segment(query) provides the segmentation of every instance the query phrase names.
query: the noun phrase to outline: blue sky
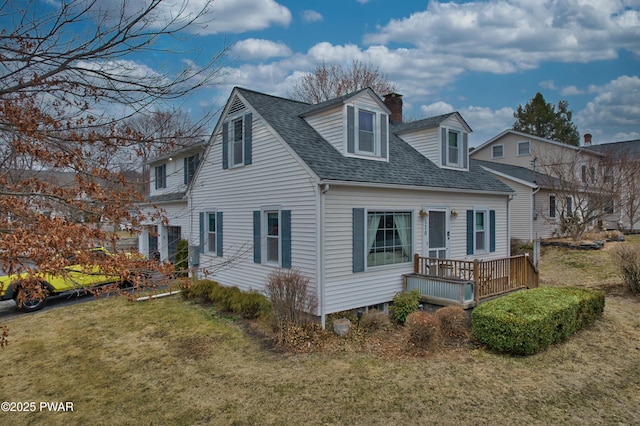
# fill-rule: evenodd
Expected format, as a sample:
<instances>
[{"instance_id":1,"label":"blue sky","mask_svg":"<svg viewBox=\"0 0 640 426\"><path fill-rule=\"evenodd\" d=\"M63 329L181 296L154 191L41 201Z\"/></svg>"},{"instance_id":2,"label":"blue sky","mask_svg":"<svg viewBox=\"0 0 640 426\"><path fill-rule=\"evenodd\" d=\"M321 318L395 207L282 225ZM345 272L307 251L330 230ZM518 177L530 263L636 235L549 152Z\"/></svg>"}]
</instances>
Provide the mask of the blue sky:
<instances>
[{"instance_id":1,"label":"blue sky","mask_svg":"<svg viewBox=\"0 0 640 426\"><path fill-rule=\"evenodd\" d=\"M285 97L297 78L323 60L330 64L346 64L355 59L377 65L398 88L403 97L405 116L421 118L458 110L473 129L470 142L474 147L512 126L515 107L526 104L539 90L547 101L556 104L561 99L567 100L574 113L573 120L581 134L592 133L594 144L640 138L640 0L500 0L466 1L348 0L215 0L212 5L212 22L195 30L184 48L198 48L202 57L216 53L225 43L233 46L224 62L223 72L216 85L199 90L182 103L195 115L202 107L224 102L234 85ZM166 67L169 60L159 55L129 57L142 67ZM192 50L179 59L199 62ZM189 0L189 7L197 8L203 1Z\"/></svg>"}]
</instances>

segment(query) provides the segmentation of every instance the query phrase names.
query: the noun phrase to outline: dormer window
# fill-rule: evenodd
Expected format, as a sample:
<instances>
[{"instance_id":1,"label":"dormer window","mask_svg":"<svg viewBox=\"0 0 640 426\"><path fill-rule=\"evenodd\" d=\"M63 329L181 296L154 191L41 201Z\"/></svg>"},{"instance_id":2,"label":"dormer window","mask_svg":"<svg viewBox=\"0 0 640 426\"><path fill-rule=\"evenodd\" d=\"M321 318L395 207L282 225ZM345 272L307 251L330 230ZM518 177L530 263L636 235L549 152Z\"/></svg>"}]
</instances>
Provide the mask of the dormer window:
<instances>
[{"instance_id":1,"label":"dormer window","mask_svg":"<svg viewBox=\"0 0 640 426\"><path fill-rule=\"evenodd\" d=\"M365 110L359 110L358 117L358 151L366 153L375 154L375 136L374 130L375 114Z\"/></svg>"},{"instance_id":2,"label":"dormer window","mask_svg":"<svg viewBox=\"0 0 640 426\"><path fill-rule=\"evenodd\" d=\"M442 128L441 140L442 166L467 169L468 165L467 133L457 129L447 128Z\"/></svg>"},{"instance_id":3,"label":"dormer window","mask_svg":"<svg viewBox=\"0 0 640 426\"><path fill-rule=\"evenodd\" d=\"M376 111L349 105L347 107L347 153L359 156L365 156L369 158L387 159L388 145L388 115L381 111Z\"/></svg>"},{"instance_id":4,"label":"dormer window","mask_svg":"<svg viewBox=\"0 0 640 426\"><path fill-rule=\"evenodd\" d=\"M448 147L448 151L447 164L450 165L461 166L460 149L460 135L458 131L448 130L448 137L447 141Z\"/></svg>"}]
</instances>

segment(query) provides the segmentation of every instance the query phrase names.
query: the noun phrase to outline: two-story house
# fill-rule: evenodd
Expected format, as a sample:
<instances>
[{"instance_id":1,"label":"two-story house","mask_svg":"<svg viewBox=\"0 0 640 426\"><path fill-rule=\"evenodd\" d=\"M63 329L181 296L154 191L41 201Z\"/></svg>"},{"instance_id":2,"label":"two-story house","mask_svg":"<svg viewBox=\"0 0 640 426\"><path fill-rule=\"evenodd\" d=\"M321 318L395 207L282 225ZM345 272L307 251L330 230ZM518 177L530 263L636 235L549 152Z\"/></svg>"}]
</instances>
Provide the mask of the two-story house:
<instances>
[{"instance_id":1,"label":"two-story house","mask_svg":"<svg viewBox=\"0 0 640 426\"><path fill-rule=\"evenodd\" d=\"M558 236L561 232L560 215L566 215L585 203L597 192L601 181L600 160L604 157L601 153L512 130L506 130L474 149L470 154L473 159L503 182L515 190L511 207L511 234L513 238L528 241Z\"/></svg>"},{"instance_id":2,"label":"two-story house","mask_svg":"<svg viewBox=\"0 0 640 426\"><path fill-rule=\"evenodd\" d=\"M469 161L467 143L470 128L458 112L409 123L402 123L402 98L398 95L388 95L384 102L369 88L316 105L299 102L236 87L232 92L217 124L187 195L190 215L191 266L201 278L210 273L220 284L261 291L270 274L280 268L295 268L309 279L309 284L318 301L317 315L324 319L327 314L354 308L375 306L383 309L403 287L402 275L413 271L413 254L454 259L483 259L502 258L509 255L509 200L512 190L481 167Z\"/></svg>"},{"instance_id":3,"label":"two-story house","mask_svg":"<svg viewBox=\"0 0 640 426\"><path fill-rule=\"evenodd\" d=\"M605 155L607 166L611 168L610 172L611 178L614 182L616 190L616 197L607 208L604 224L608 229L618 229L627 232L636 232L640 227L640 139L636 139L591 145L585 144L585 148ZM588 136L585 134L585 142Z\"/></svg>"},{"instance_id":4,"label":"two-story house","mask_svg":"<svg viewBox=\"0 0 640 426\"><path fill-rule=\"evenodd\" d=\"M153 158L148 162L149 176L149 192L146 202L139 205L144 218L142 230L138 237L138 243L139 251L151 259L173 262L179 240L188 238L190 226L190 215L186 195L186 191L194 176L206 146L206 142L202 141L187 146L179 150Z\"/></svg>"}]
</instances>

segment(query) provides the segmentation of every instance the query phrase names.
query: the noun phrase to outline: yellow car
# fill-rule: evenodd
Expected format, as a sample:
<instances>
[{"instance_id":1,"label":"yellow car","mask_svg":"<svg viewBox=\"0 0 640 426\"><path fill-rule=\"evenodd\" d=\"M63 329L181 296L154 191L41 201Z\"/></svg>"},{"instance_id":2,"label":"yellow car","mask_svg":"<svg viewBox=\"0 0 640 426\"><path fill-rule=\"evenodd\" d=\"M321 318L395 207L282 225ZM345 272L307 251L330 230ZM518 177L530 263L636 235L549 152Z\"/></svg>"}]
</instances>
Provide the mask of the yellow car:
<instances>
[{"instance_id":1,"label":"yellow car","mask_svg":"<svg viewBox=\"0 0 640 426\"><path fill-rule=\"evenodd\" d=\"M61 294L66 292L75 291L101 285L117 283L127 287L131 284L128 280L123 280L120 275L105 275L98 266L84 266L77 264L73 264L66 267L64 273L59 275L46 273L33 275L30 281L28 274L24 273L5 276L0 276L0 300L15 300L19 308L26 312L36 311L44 307L48 297ZM94 259L105 258L112 255L103 247L91 248L90 257ZM35 283L36 289L40 286L41 292L27 294L28 282ZM34 289L33 283L30 288Z\"/></svg>"}]
</instances>

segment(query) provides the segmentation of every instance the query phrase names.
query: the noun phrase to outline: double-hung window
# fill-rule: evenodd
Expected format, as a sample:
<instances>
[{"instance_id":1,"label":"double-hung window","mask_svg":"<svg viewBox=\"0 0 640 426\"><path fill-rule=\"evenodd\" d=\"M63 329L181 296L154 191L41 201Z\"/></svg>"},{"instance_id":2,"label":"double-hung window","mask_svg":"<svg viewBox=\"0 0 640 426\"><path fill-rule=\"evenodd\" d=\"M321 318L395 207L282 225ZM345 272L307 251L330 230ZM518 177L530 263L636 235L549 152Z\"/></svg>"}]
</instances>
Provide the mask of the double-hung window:
<instances>
[{"instance_id":1,"label":"double-hung window","mask_svg":"<svg viewBox=\"0 0 640 426\"><path fill-rule=\"evenodd\" d=\"M291 268L291 210L282 210L278 207L268 207L253 212L254 262L264 264L278 266L285 268Z\"/></svg>"},{"instance_id":2,"label":"double-hung window","mask_svg":"<svg viewBox=\"0 0 640 426\"><path fill-rule=\"evenodd\" d=\"M556 209L557 211L556 202L556 196L554 195L550 195L549 198L549 218L556 218Z\"/></svg>"},{"instance_id":3,"label":"double-hung window","mask_svg":"<svg viewBox=\"0 0 640 426\"><path fill-rule=\"evenodd\" d=\"M353 155L365 157L369 159L387 160L389 138L388 131L388 123L389 119L387 114L381 111L377 111L373 108L370 109L362 108L357 105L347 105L346 110L346 131L347 153Z\"/></svg>"},{"instance_id":4,"label":"double-hung window","mask_svg":"<svg viewBox=\"0 0 640 426\"><path fill-rule=\"evenodd\" d=\"M364 110L358 110L358 145L357 152L368 154L376 154L376 133L374 132L375 126L375 114L372 112Z\"/></svg>"},{"instance_id":5,"label":"double-hung window","mask_svg":"<svg viewBox=\"0 0 640 426\"><path fill-rule=\"evenodd\" d=\"M517 145L518 152L518 156L522 156L529 155L530 153L530 141L520 141L522 142L518 142L518 147Z\"/></svg>"},{"instance_id":6,"label":"double-hung window","mask_svg":"<svg viewBox=\"0 0 640 426\"><path fill-rule=\"evenodd\" d=\"M243 128L243 118L239 118L232 121L231 130L232 130L231 145L231 166L235 166L242 165L244 161L244 152L243 145L244 147Z\"/></svg>"},{"instance_id":7,"label":"double-hung window","mask_svg":"<svg viewBox=\"0 0 640 426\"><path fill-rule=\"evenodd\" d=\"M461 168L466 169L468 166L468 134L461 129L441 127L441 155L442 153L441 165L446 167Z\"/></svg>"},{"instance_id":8,"label":"double-hung window","mask_svg":"<svg viewBox=\"0 0 640 426\"><path fill-rule=\"evenodd\" d=\"M199 253L206 253L220 257L223 257L223 214L220 210L216 212L200 212L199 222L200 242Z\"/></svg>"},{"instance_id":9,"label":"double-hung window","mask_svg":"<svg viewBox=\"0 0 640 426\"><path fill-rule=\"evenodd\" d=\"M474 232L475 248L475 252L482 252L486 251L487 247L487 211L481 210L476 210L475 213Z\"/></svg>"},{"instance_id":10,"label":"double-hung window","mask_svg":"<svg viewBox=\"0 0 640 426\"><path fill-rule=\"evenodd\" d=\"M496 212L485 207L482 207L467 211L467 255L474 255L496 251Z\"/></svg>"},{"instance_id":11,"label":"double-hung window","mask_svg":"<svg viewBox=\"0 0 640 426\"><path fill-rule=\"evenodd\" d=\"M216 213L207 213L207 251L215 255L217 247L217 234L216 217Z\"/></svg>"},{"instance_id":12,"label":"double-hung window","mask_svg":"<svg viewBox=\"0 0 640 426\"><path fill-rule=\"evenodd\" d=\"M184 184L189 184L193 178L196 170L199 163L199 154L195 154L184 159Z\"/></svg>"},{"instance_id":13,"label":"double-hung window","mask_svg":"<svg viewBox=\"0 0 640 426\"><path fill-rule=\"evenodd\" d=\"M159 166L156 166L154 170L155 172L155 189L161 189L166 188L167 184L166 177L166 164L163 164Z\"/></svg>"},{"instance_id":14,"label":"double-hung window","mask_svg":"<svg viewBox=\"0 0 640 426\"><path fill-rule=\"evenodd\" d=\"M447 137L447 150L448 148L447 157L447 164L459 166L460 164L460 133L456 131L452 130L448 130Z\"/></svg>"},{"instance_id":15,"label":"double-hung window","mask_svg":"<svg viewBox=\"0 0 640 426\"><path fill-rule=\"evenodd\" d=\"M252 113L247 112L243 115L236 115L223 123L222 134L222 165L223 169L235 168L252 163Z\"/></svg>"},{"instance_id":16,"label":"double-hung window","mask_svg":"<svg viewBox=\"0 0 640 426\"><path fill-rule=\"evenodd\" d=\"M223 257L223 213L219 211L215 212L199 212L199 253L207 253L219 257ZM199 260L194 257L194 264L199 263Z\"/></svg>"},{"instance_id":17,"label":"double-hung window","mask_svg":"<svg viewBox=\"0 0 640 426\"><path fill-rule=\"evenodd\" d=\"M492 146L492 158L496 159L499 158L504 158L504 145L500 144L502 145L498 145Z\"/></svg>"},{"instance_id":18,"label":"double-hung window","mask_svg":"<svg viewBox=\"0 0 640 426\"><path fill-rule=\"evenodd\" d=\"M264 250L265 258L268 263L279 263L280 257L280 216L279 211L264 211L264 222L266 226L266 242Z\"/></svg>"}]
</instances>

